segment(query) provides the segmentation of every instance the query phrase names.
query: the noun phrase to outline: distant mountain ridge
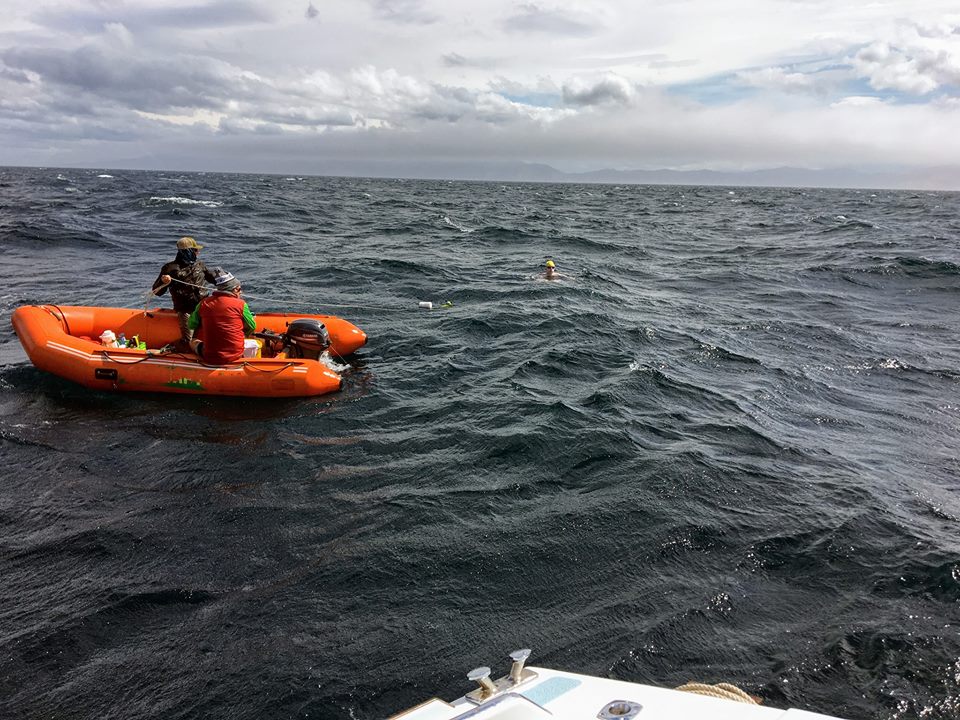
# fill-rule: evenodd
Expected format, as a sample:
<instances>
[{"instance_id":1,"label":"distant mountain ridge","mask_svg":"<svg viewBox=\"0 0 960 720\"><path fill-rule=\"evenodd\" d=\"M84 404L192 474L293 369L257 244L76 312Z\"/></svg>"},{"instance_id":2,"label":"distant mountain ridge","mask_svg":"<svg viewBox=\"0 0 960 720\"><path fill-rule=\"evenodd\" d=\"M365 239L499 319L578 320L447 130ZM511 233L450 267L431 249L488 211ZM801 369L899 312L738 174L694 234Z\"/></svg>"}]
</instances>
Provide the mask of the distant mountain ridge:
<instances>
[{"instance_id":1,"label":"distant mountain ridge","mask_svg":"<svg viewBox=\"0 0 960 720\"><path fill-rule=\"evenodd\" d=\"M676 170L624 170L606 169L584 172L564 172L546 164L518 162L483 162L423 161L418 162L360 161L319 162L320 167L306 172L313 174L419 179L616 184L649 184L809 187L880 189L960 190L960 167L908 168L897 170L868 171L844 168L823 170L783 167L750 171Z\"/></svg>"},{"instance_id":2,"label":"distant mountain ridge","mask_svg":"<svg viewBox=\"0 0 960 720\"><path fill-rule=\"evenodd\" d=\"M811 187L939 190L960 190L960 168L936 168L925 170L916 170L872 172L850 169L815 170L789 167L782 167L755 171L725 172L707 170L681 171L668 170L634 171L600 170L579 175L586 182L625 182L659 184L682 184Z\"/></svg>"},{"instance_id":3,"label":"distant mountain ridge","mask_svg":"<svg viewBox=\"0 0 960 720\"><path fill-rule=\"evenodd\" d=\"M911 167L865 170L849 168L813 169L782 167L749 171L679 170L627 170L605 169L581 172L565 172L546 164L515 161L383 160L303 158L293 162L287 157L249 159L245 162L214 163L200 167L195 157L167 156L160 163L157 158L130 158L111 165L112 169L170 170L200 172L226 172L246 174L266 173L284 175L308 175L405 179L569 183L677 185L803 187L960 191L960 166L944 166L928 168Z\"/></svg>"}]
</instances>

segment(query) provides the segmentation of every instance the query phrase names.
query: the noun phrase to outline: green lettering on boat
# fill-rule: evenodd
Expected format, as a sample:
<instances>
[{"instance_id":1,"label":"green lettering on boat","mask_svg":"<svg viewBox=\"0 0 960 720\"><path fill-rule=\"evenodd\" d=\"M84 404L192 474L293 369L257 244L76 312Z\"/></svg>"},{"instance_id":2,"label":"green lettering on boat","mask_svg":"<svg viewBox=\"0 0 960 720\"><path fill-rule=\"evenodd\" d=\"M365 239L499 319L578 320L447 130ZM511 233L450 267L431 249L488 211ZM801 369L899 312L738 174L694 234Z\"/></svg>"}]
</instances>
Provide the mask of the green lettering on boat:
<instances>
[{"instance_id":1,"label":"green lettering on boat","mask_svg":"<svg viewBox=\"0 0 960 720\"><path fill-rule=\"evenodd\" d=\"M202 384L198 381L185 378L181 378L181 379L164 383L165 386L173 388L181 388L195 390L204 390Z\"/></svg>"}]
</instances>

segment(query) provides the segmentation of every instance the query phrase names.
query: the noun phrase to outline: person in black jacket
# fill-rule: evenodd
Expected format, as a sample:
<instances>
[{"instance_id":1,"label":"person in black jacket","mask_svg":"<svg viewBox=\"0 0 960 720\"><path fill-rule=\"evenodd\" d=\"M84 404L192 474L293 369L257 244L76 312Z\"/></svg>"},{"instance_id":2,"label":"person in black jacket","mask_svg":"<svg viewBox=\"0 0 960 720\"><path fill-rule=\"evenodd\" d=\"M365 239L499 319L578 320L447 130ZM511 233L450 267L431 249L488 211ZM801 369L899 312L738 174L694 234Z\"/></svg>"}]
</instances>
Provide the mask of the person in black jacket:
<instances>
[{"instance_id":1,"label":"person in black jacket","mask_svg":"<svg viewBox=\"0 0 960 720\"><path fill-rule=\"evenodd\" d=\"M198 258L198 253L202 248L193 237L181 237L177 242L177 254L175 260L167 263L162 267L159 275L153 286L154 295L162 295L169 289L174 308L178 315L182 341L188 348L194 332L187 326L187 320L200 301L206 294L205 281L214 282L214 275Z\"/></svg>"}]
</instances>

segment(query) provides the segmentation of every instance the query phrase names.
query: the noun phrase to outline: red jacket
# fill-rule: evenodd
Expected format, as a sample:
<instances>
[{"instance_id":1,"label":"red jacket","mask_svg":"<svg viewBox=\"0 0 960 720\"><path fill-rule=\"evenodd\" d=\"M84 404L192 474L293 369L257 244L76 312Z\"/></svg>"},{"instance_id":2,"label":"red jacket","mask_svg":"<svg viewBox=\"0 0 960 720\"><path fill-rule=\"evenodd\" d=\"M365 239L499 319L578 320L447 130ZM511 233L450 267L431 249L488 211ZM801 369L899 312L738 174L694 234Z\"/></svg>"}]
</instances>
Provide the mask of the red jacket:
<instances>
[{"instance_id":1,"label":"red jacket","mask_svg":"<svg viewBox=\"0 0 960 720\"><path fill-rule=\"evenodd\" d=\"M229 293L216 292L200 301L191 319L197 318L201 337L203 341L202 358L205 363L219 365L233 362L243 357L245 330L254 330L256 326L254 318L243 300Z\"/></svg>"}]
</instances>

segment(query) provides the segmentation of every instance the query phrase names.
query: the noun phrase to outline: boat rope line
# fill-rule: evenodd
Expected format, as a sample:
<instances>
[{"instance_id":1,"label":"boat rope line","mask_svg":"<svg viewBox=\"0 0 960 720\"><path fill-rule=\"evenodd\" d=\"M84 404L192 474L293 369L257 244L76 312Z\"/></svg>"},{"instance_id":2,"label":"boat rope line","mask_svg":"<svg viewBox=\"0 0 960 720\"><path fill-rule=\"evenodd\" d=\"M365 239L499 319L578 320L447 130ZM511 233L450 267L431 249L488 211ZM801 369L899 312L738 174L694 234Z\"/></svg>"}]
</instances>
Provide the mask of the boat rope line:
<instances>
[{"instance_id":1,"label":"boat rope line","mask_svg":"<svg viewBox=\"0 0 960 720\"><path fill-rule=\"evenodd\" d=\"M275 374L280 372L288 368L297 366L299 364L295 362L288 362L282 365L281 367L271 370L259 367L251 363L243 362L242 365L243 367L263 372Z\"/></svg>"},{"instance_id":2,"label":"boat rope line","mask_svg":"<svg viewBox=\"0 0 960 720\"><path fill-rule=\"evenodd\" d=\"M226 366L220 365L213 365L205 362L197 356L187 356L181 353L162 353L147 350L144 357L133 360L120 360L113 356L105 349L99 352L107 360L120 365L132 365L159 358L176 359L188 361L192 365L197 365L211 369L224 369L225 367L236 366L264 373L277 374L289 368L296 368L302 363L296 362L285 362L278 367L269 369L245 361L240 363L231 363Z\"/></svg>"},{"instance_id":3,"label":"boat rope line","mask_svg":"<svg viewBox=\"0 0 960 720\"><path fill-rule=\"evenodd\" d=\"M102 350L100 352L103 357L112 362L122 365L129 365L138 364L154 358L167 355L163 353L155 353L148 350L146 355L144 357L129 361L122 361L110 355L108 351Z\"/></svg>"},{"instance_id":4,"label":"boat rope line","mask_svg":"<svg viewBox=\"0 0 960 720\"><path fill-rule=\"evenodd\" d=\"M690 682L676 688L678 690L723 699L744 703L753 704L759 704L758 700L741 689L736 686L729 683L719 683L712 685L704 683Z\"/></svg>"},{"instance_id":5,"label":"boat rope line","mask_svg":"<svg viewBox=\"0 0 960 720\"><path fill-rule=\"evenodd\" d=\"M347 309L363 309L393 312L400 312L408 310L408 308L396 306L384 306L353 304L317 303L300 302L284 300L284 304L298 306L312 309L319 307L323 307ZM202 290L210 290L209 286L190 283L172 277L172 282L195 288ZM255 300L272 303L278 301L274 299L262 296L243 293L243 297ZM150 294L156 295L151 289Z\"/></svg>"},{"instance_id":6,"label":"boat rope line","mask_svg":"<svg viewBox=\"0 0 960 720\"><path fill-rule=\"evenodd\" d=\"M59 314L59 319L62 323L67 334L71 335L69 324L65 315L62 309L57 305L48 305L44 306L50 314L54 314L48 309L51 307L55 308ZM55 314L54 317L58 317Z\"/></svg>"},{"instance_id":7,"label":"boat rope line","mask_svg":"<svg viewBox=\"0 0 960 720\"><path fill-rule=\"evenodd\" d=\"M215 365L207 363L200 357L196 355L189 355L179 352L174 353L155 353L149 356L155 358L161 356L170 359L175 359L187 362L191 365L198 365L210 369L228 369L248 368L261 372L276 373L291 367L295 367L300 363L294 362L285 362L277 369L268 369L259 367L246 361L240 362L229 363L225 365ZM131 363L119 363L122 364L133 364ZM142 362L141 359L135 362ZM108 354L103 352L105 356ZM272 358L264 358L268 360Z\"/></svg>"}]
</instances>

